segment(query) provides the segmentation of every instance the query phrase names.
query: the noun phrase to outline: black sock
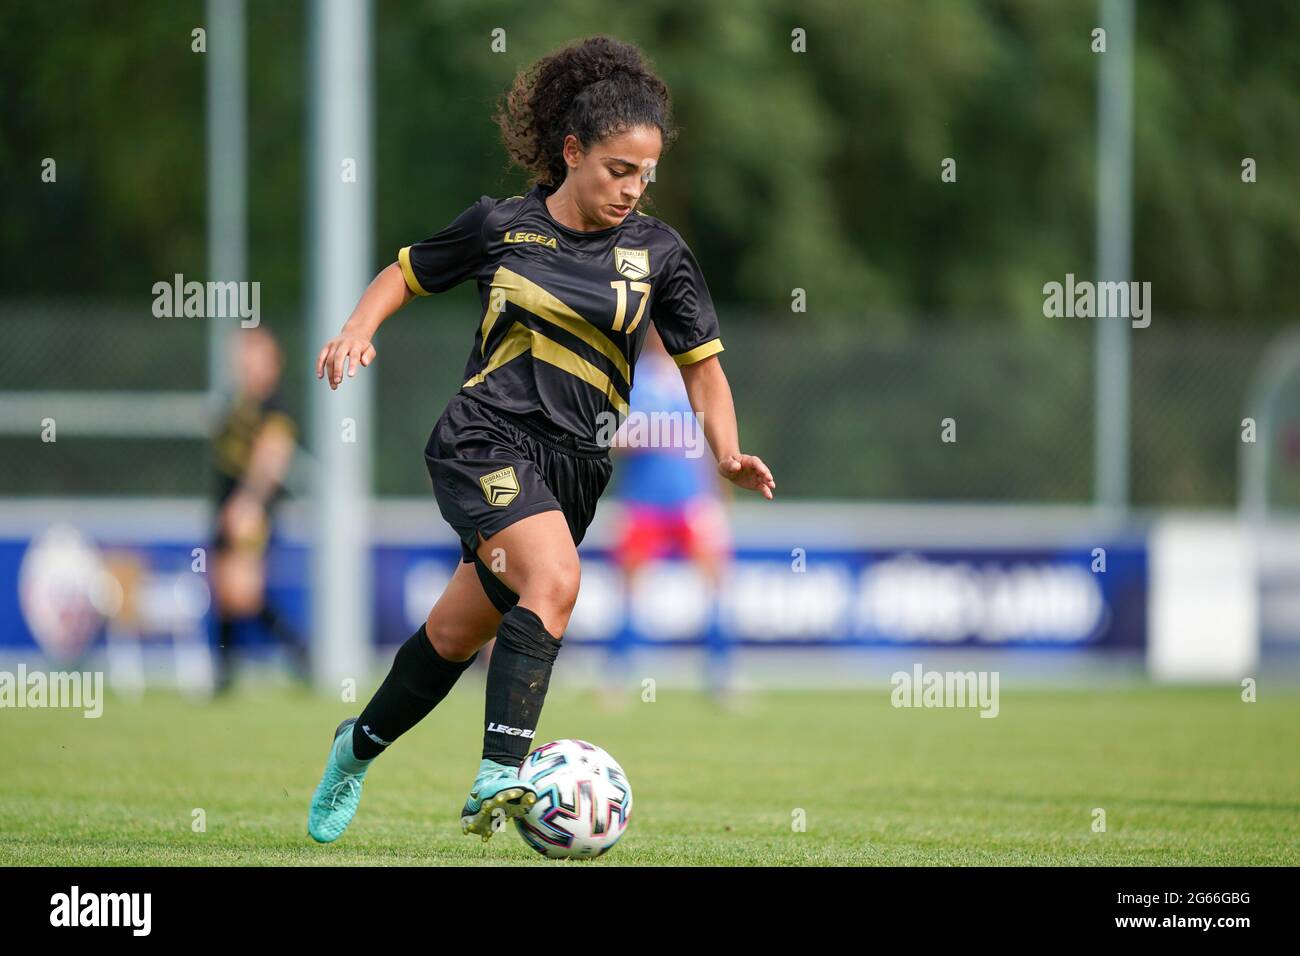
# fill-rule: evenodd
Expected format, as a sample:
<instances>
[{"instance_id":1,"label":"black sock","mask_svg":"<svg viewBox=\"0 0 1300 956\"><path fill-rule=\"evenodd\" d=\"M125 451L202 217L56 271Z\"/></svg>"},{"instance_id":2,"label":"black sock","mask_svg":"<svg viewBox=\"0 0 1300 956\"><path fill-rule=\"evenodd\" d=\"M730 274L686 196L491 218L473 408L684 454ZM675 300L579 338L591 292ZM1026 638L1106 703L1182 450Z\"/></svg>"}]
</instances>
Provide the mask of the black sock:
<instances>
[{"instance_id":1,"label":"black sock","mask_svg":"<svg viewBox=\"0 0 1300 956\"><path fill-rule=\"evenodd\" d=\"M399 648L390 671L353 726L353 752L359 760L373 759L402 734L414 727L442 701L461 675L473 662L478 652L467 660L459 662L447 661L438 654L427 635L425 626L421 625L420 629Z\"/></svg>"},{"instance_id":2,"label":"black sock","mask_svg":"<svg viewBox=\"0 0 1300 956\"><path fill-rule=\"evenodd\" d=\"M270 604L265 603L257 616L259 622L288 653L290 664L298 679L307 680L310 675L310 661L305 644L301 641L297 632Z\"/></svg>"},{"instance_id":3,"label":"black sock","mask_svg":"<svg viewBox=\"0 0 1300 956\"><path fill-rule=\"evenodd\" d=\"M229 687L233 679L235 631L235 621L226 615L218 615L216 620L217 646L215 657L215 686L218 691L224 691Z\"/></svg>"},{"instance_id":4,"label":"black sock","mask_svg":"<svg viewBox=\"0 0 1300 956\"><path fill-rule=\"evenodd\" d=\"M296 630L275 610L268 604L264 604L257 616L258 620L278 643L291 647L298 647L300 643Z\"/></svg>"},{"instance_id":5,"label":"black sock","mask_svg":"<svg viewBox=\"0 0 1300 956\"><path fill-rule=\"evenodd\" d=\"M532 746L534 732L539 721L553 665L562 642L547 631L536 613L517 604L503 616L489 664L487 680L483 758L518 768Z\"/></svg>"}]
</instances>

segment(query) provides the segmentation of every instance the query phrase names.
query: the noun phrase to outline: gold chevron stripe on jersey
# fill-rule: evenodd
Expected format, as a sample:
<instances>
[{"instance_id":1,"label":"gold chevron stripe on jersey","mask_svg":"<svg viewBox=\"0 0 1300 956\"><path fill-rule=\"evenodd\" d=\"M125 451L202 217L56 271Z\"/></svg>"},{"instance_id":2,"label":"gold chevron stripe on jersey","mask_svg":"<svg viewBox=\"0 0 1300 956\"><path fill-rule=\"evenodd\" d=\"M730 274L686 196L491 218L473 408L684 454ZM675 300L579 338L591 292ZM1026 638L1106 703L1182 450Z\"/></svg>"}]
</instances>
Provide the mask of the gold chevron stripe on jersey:
<instances>
[{"instance_id":1,"label":"gold chevron stripe on jersey","mask_svg":"<svg viewBox=\"0 0 1300 956\"><path fill-rule=\"evenodd\" d=\"M489 292L489 305L481 326L481 354L485 354L487 339L496 319L504 310L505 302L497 301L503 293L507 302L512 303L541 319L568 331L609 359L620 374L624 383L630 387L631 375L629 363L622 353L609 339L569 306L536 283L502 265L494 274Z\"/></svg>"},{"instance_id":2,"label":"gold chevron stripe on jersey","mask_svg":"<svg viewBox=\"0 0 1300 956\"><path fill-rule=\"evenodd\" d=\"M483 369L465 382L463 387L469 388L481 383L491 372L524 353L531 352L534 359L554 366L586 382L606 396L607 400L623 415L629 414L629 406L606 373L573 351L516 321L494 352Z\"/></svg>"}]
</instances>

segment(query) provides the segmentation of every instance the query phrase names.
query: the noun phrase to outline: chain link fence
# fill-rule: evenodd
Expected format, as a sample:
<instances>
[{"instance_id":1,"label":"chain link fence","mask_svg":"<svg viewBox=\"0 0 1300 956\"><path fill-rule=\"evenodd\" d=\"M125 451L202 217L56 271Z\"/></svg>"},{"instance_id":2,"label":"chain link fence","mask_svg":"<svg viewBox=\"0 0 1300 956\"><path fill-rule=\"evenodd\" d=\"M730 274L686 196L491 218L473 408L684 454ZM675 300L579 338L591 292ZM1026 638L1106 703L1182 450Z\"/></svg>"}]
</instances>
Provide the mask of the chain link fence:
<instances>
[{"instance_id":1,"label":"chain link fence","mask_svg":"<svg viewBox=\"0 0 1300 956\"><path fill-rule=\"evenodd\" d=\"M866 318L829 324L798 315L770 318L735 314L723 307L724 364L735 395L744 449L761 455L772 466L784 498L1086 503L1093 485L1093 330L1090 320L1046 320L1028 331L1002 321L922 323L900 333L898 321ZM12 346L0 355L0 495L199 495L207 493L206 423L196 414L189 435L144 428L139 411L124 411L118 428L103 426L117 405L96 408L103 396L128 392L174 405L180 393L201 393L206 385L207 324L203 319L155 319L146 305L40 301L0 303L0 322ZM1134 506L1231 507L1237 502L1242 433L1254 376L1283 325L1190 325L1156 317L1149 328L1132 331L1131 487ZM361 435L374 443L374 490L382 496L429 494L422 450L434 422L461 381L476 322L474 299L458 293L441 300L415 303L380 330L375 378L377 419ZM309 388L319 387L311 368L319 343L305 341L297 315L270 315L262 322L280 338L286 353L285 399L300 422L305 422ZM1300 389L1287 389L1275 437L1273 487L1285 506L1300 503ZM57 442L41 441L42 395L61 412Z\"/></svg>"}]
</instances>

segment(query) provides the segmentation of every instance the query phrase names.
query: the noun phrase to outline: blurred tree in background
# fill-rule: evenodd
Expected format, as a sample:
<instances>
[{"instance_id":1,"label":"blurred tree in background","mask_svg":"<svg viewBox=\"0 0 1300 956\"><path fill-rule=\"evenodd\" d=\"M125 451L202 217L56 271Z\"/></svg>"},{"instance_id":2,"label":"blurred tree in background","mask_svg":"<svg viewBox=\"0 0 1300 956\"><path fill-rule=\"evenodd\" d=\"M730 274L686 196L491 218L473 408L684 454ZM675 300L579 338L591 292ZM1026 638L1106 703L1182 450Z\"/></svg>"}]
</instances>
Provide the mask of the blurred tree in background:
<instances>
[{"instance_id":1,"label":"blurred tree in background","mask_svg":"<svg viewBox=\"0 0 1300 956\"><path fill-rule=\"evenodd\" d=\"M904 432L955 405L979 411L987 441L972 451L961 490L973 497L1087 498L1090 465L1066 468L1070 478L1045 485L1031 475L1062 468L1055 452L1033 452L1070 422L1071 463L1089 454L1090 323L1042 317L1043 283L1093 275L1097 56L1089 47L1098 16L1096 0L872 0L765 0L730 5L652 0L638 4L379 0L375 5L375 270L392 260L398 247L435 232L483 193L507 197L524 189L524 175L508 169L491 113L518 69L568 41L602 31L642 45L672 89L682 138L660 163L651 211L681 230L700 258L727 330L746 326L750 348L805 350L784 381L736 367L737 388L788 392L784 407L761 405L745 419L749 436L781 442L803 404L834 410L793 439L811 457L847 448L837 484L818 471L782 487L812 493L947 497L950 467L934 448L906 450ZM0 7L0 150L5 214L0 222L0 293L8 302L87 296L147 315L153 283L179 272L197 278L205 271L205 59L191 50L191 31L205 22L200 0L151 5L65 0ZM1241 390L1268 329L1296 319L1300 299L1300 5L1291 0L1185 0L1137 6L1133 276L1153 283L1157 326L1250 328L1252 339L1230 362L1231 389ZM250 277L262 283L262 308L289 346L291 372L300 382L314 344L303 342L307 3L248 1ZM1135 462L1135 494L1153 501L1226 501L1235 476L1231 445L1172 466ZM999 382L1025 407L1012 430L1027 443L1019 488L1006 486ZM1215 428L1219 421L1177 422L1135 392L1135 442ZM149 387L149 368L168 364L165 347L143 334L130 343L141 355L124 386ZM414 308L416 324L473 308L474 290L465 287ZM1170 364L1135 353L1135 375L1195 387ZM912 409L856 429L854 410L893 400ZM379 473L391 459L412 436L384 436ZM464 353L458 351L432 405L452 390ZM394 383L416 382L417 371L402 372L379 341ZM44 157L58 161L58 188L39 182ZM790 313L792 289L807 290L808 313ZM38 364L18 362L13 374L46 380ZM1257 161L1258 182L1241 182L1243 158ZM1015 396L1042 394L1059 389L1045 409ZM491 52L492 29L506 30L507 52ZM940 181L941 162L956 160L957 182ZM793 30L807 31L807 53L791 51ZM412 490L419 469L387 490ZM848 360L862 344L884 350ZM966 348L968 332L993 340ZM998 352L999 337L1021 351Z\"/></svg>"},{"instance_id":2,"label":"blurred tree in background","mask_svg":"<svg viewBox=\"0 0 1300 956\"><path fill-rule=\"evenodd\" d=\"M524 178L508 170L490 114L519 67L576 37L605 31L642 45L671 86L684 135L661 165L653 196L658 214L678 227L699 251L716 298L731 305L786 311L793 287L809 289L811 322L879 313L905 321L1041 322L1042 283L1070 271L1086 276L1093 260L1095 57L1088 46L1096 2L884 0L861 4L814 0L727 4L652 2L614 7L591 0L555 3L389 2L376 3L377 268L401 245L435 231L482 193L508 195L521 190ZM0 157L6 180L0 282L7 293L109 293L135 297L161 275L202 271L204 234L204 60L190 50L190 30L204 22L197 0L153 6L62 0L51 4L7 4L0 14L0 66L5 92ZM1300 296L1300 6L1290 0L1190 0L1139 6L1135 162L1135 274L1156 284L1164 314L1260 319L1295 312ZM250 230L253 270L273 297L263 308L299 302L302 292L305 5L249 2ZM59 189L31 189L46 155L58 161ZM1239 164L1248 155L1259 163L1259 182L1244 187ZM939 182L944 157L957 160L957 184ZM505 28L508 52L491 53L490 33ZM807 31L807 53L790 51L794 28Z\"/></svg>"}]
</instances>

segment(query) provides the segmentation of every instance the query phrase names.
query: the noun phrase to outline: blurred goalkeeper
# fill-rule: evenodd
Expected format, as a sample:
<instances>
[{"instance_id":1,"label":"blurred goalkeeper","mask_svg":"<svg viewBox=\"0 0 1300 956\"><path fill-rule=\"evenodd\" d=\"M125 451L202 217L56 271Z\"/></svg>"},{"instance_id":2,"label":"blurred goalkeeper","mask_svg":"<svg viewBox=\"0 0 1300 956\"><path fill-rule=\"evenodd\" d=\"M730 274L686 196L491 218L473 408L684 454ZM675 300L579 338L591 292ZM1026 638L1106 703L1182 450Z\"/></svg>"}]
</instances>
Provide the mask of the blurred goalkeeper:
<instances>
[{"instance_id":1,"label":"blurred goalkeeper","mask_svg":"<svg viewBox=\"0 0 1300 956\"><path fill-rule=\"evenodd\" d=\"M255 622L288 651L296 676L304 680L307 672L305 649L298 635L266 600L266 558L273 509L283 494L283 481L295 453L297 428L284 407L279 389L282 365L280 346L269 332L260 327L239 329L235 334L234 363L237 392L216 428L212 448L215 488L216 521L212 575L217 652L216 693L226 692L232 684L236 635Z\"/></svg>"}]
</instances>

